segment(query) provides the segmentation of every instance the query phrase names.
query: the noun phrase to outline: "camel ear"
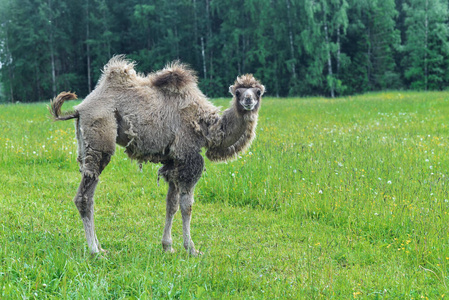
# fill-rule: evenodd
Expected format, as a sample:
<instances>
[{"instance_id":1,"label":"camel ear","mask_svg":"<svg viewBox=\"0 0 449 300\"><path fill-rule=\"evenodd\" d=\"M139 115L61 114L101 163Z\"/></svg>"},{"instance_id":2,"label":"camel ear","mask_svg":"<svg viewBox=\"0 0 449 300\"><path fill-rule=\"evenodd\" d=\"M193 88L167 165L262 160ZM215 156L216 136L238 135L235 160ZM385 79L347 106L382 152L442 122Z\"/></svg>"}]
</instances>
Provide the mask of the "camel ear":
<instances>
[{"instance_id":1,"label":"camel ear","mask_svg":"<svg viewBox=\"0 0 449 300\"><path fill-rule=\"evenodd\" d=\"M234 95L234 85L231 85L229 88L229 92L233 95Z\"/></svg>"},{"instance_id":2,"label":"camel ear","mask_svg":"<svg viewBox=\"0 0 449 300\"><path fill-rule=\"evenodd\" d=\"M263 85L260 86L261 96L264 94L265 90L265 86Z\"/></svg>"}]
</instances>

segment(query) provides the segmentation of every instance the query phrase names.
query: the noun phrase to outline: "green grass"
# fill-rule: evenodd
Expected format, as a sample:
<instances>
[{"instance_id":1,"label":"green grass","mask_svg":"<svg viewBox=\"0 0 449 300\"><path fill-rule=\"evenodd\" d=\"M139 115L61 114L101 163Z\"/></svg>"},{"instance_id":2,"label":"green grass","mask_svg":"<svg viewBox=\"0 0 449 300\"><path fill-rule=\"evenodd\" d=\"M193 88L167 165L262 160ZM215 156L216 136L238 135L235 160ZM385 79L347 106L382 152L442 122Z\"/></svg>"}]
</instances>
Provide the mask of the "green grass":
<instances>
[{"instance_id":1,"label":"green grass","mask_svg":"<svg viewBox=\"0 0 449 300\"><path fill-rule=\"evenodd\" d=\"M0 299L52 298L131 299L137 298L200 299L347 299L351 298L434 299L448 297L449 271L449 188L449 93L387 92L331 100L322 98L292 99L264 99L256 139L249 151L238 160L224 164L206 163L206 171L197 187L192 224L192 236L196 246L206 254L198 258L190 257L183 251L180 214L176 215L173 230L175 254L165 254L160 243L164 224L166 183L157 184L157 165L146 164L139 173L137 165L129 160L120 148L103 174L96 193L96 217L97 235L103 247L110 251L105 259L91 258L87 250L82 224L72 200L80 180L77 163L73 121L53 123L48 119L45 104L0 106ZM213 102L226 107L229 101L218 99Z\"/></svg>"}]
</instances>

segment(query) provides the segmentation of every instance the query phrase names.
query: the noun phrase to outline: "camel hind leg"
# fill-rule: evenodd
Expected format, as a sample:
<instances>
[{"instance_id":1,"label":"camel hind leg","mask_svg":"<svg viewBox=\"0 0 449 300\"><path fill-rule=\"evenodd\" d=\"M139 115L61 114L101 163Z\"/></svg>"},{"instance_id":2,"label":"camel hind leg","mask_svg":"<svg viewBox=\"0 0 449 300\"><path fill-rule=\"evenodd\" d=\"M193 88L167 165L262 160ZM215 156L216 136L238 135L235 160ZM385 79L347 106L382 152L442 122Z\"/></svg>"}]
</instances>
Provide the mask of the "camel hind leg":
<instances>
[{"instance_id":1,"label":"camel hind leg","mask_svg":"<svg viewBox=\"0 0 449 300\"><path fill-rule=\"evenodd\" d=\"M95 190L99 181L99 176L110 161L111 157L114 153L115 145L111 139L104 138L100 132L91 131L87 136L83 130L79 119L76 124L76 133L78 141L78 160L80 164L80 171L82 174L82 179L75 197L74 202L78 210L82 220L89 249L92 254L98 253L103 250L100 245L96 236L94 221L94 196ZM103 140L103 150L94 150L91 145L102 140Z\"/></svg>"},{"instance_id":2,"label":"camel hind leg","mask_svg":"<svg viewBox=\"0 0 449 300\"><path fill-rule=\"evenodd\" d=\"M111 158L110 154L100 152L92 150L87 150L84 159L85 163L82 171L83 173L81 182L74 200L76 206L78 210L83 223L86 237L90 252L93 254L103 251L96 236L94 222L94 195L96 187L99 181L99 175L109 162Z\"/></svg>"}]
</instances>

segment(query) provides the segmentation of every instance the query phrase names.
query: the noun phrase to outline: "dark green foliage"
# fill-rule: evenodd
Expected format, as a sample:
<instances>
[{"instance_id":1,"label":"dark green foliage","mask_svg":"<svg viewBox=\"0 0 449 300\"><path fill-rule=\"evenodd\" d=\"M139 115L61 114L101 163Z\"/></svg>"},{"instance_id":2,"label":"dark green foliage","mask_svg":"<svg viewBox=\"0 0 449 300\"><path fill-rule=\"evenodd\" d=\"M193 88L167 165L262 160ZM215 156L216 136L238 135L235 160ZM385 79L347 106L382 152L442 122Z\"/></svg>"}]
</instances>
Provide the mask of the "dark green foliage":
<instances>
[{"instance_id":1,"label":"dark green foliage","mask_svg":"<svg viewBox=\"0 0 449 300\"><path fill-rule=\"evenodd\" d=\"M445 88L448 78L446 74L448 66L449 47L448 40L449 36L448 23L448 5L447 1L441 0L415 0L406 2L403 6L406 16L405 20L407 41L404 46L403 50L405 54L403 61L405 73L406 84L413 89L422 90L432 90Z\"/></svg>"},{"instance_id":2,"label":"dark green foliage","mask_svg":"<svg viewBox=\"0 0 449 300\"><path fill-rule=\"evenodd\" d=\"M364 1L350 0L349 19L347 34L343 39L342 48L347 56L347 61L342 68L342 80L348 88L347 94L377 90L393 89L397 89L402 87L400 76L401 70L397 70L396 58L395 55L400 44L400 33L396 26L396 20L398 14L394 0L376 1Z\"/></svg>"},{"instance_id":3,"label":"dark green foliage","mask_svg":"<svg viewBox=\"0 0 449 300\"><path fill-rule=\"evenodd\" d=\"M191 65L197 72L202 90L210 97L227 96L228 87L239 74L252 73L266 85L268 94L275 96L300 95L315 95L334 96L389 89L419 89L426 90L445 89L449 81L448 9L449 0L322 0L318 1L306 0L175 0L171 1L155 0L0 0L0 102L47 100L62 90L76 91L81 98L93 89L103 66L113 54L124 54L138 62L138 71L146 73L159 69L172 60L179 59Z\"/></svg>"}]
</instances>

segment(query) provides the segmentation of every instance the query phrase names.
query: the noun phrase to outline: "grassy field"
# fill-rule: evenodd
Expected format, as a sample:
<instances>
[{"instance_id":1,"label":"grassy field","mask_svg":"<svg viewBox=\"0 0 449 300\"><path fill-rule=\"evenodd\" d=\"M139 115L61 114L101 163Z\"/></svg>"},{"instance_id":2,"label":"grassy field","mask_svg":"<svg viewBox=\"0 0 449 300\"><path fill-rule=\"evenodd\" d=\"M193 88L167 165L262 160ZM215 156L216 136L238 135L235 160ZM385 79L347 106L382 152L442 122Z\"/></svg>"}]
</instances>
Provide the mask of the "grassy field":
<instances>
[{"instance_id":1,"label":"grassy field","mask_svg":"<svg viewBox=\"0 0 449 300\"><path fill-rule=\"evenodd\" d=\"M182 246L182 227L180 213L176 215L173 230L175 254L164 253L160 242L164 225L166 183L157 184L157 165L145 164L141 173L135 163L129 160L120 148L103 174L96 195L96 217L97 235L102 246L110 252L104 259L92 258L88 253L81 221L72 200L80 180L77 163L73 121L52 123L48 118L45 104L0 105L0 299L86 298L97 299L142 299L157 298L180 299L348 299L352 298L437 299L449 297L449 194L449 92L428 93L388 92L330 100L321 98L293 99L264 99L256 139L250 150L235 161L223 164L206 163L206 171L197 187L192 224L192 238L204 254L198 258L187 256ZM214 103L226 107L229 101L217 99Z\"/></svg>"}]
</instances>

